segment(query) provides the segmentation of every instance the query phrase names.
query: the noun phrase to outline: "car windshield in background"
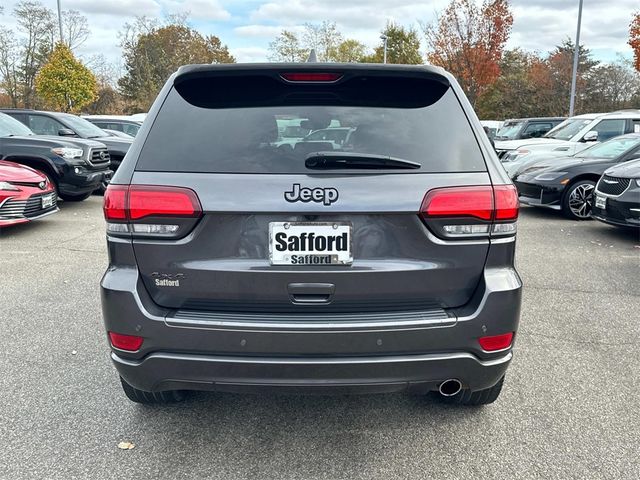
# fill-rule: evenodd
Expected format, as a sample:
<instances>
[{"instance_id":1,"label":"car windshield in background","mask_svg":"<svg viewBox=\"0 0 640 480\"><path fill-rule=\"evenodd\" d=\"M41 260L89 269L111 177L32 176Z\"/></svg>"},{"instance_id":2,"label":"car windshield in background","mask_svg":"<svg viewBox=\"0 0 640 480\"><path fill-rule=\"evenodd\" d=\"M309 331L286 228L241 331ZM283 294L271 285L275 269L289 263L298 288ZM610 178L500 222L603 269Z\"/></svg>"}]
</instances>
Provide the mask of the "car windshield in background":
<instances>
[{"instance_id":1,"label":"car windshield in background","mask_svg":"<svg viewBox=\"0 0 640 480\"><path fill-rule=\"evenodd\" d=\"M640 144L640 137L634 137L630 138L616 138L603 143L597 144L575 155L576 157L585 158L602 158L613 159L623 155L627 152L639 146Z\"/></svg>"},{"instance_id":2,"label":"car windshield in background","mask_svg":"<svg viewBox=\"0 0 640 480\"><path fill-rule=\"evenodd\" d=\"M449 90L433 104L418 108L400 108L369 106L318 105L221 108L200 107L189 103L174 89L164 103L141 153L136 169L184 172L231 173L310 173L304 162L311 155L318 152L345 152L351 154L386 156L420 164L422 168L405 171L419 172L486 171L484 160L471 127L453 91ZM344 143L336 142L333 138L305 141L281 142L282 134L278 127L285 118L289 124L284 130L296 125L316 131L333 132L332 126L341 126L335 132L338 138L346 139ZM190 125L188 129L176 128L175 118L180 118L183 125Z\"/></svg>"},{"instance_id":3,"label":"car windshield in background","mask_svg":"<svg viewBox=\"0 0 640 480\"><path fill-rule=\"evenodd\" d=\"M569 141L573 137L583 128L593 121L590 119L567 119L543 136L545 138L553 138L553 139Z\"/></svg>"},{"instance_id":4,"label":"car windshield in background","mask_svg":"<svg viewBox=\"0 0 640 480\"><path fill-rule=\"evenodd\" d=\"M64 114L60 116L80 137L87 138L95 138L104 137L108 136L108 134L90 122L80 117L74 115L68 114Z\"/></svg>"},{"instance_id":5,"label":"car windshield in background","mask_svg":"<svg viewBox=\"0 0 640 480\"><path fill-rule=\"evenodd\" d=\"M498 131L495 136L495 139L500 140L510 140L514 139L520 130L524 122L513 122L507 124L500 129Z\"/></svg>"},{"instance_id":6,"label":"car windshield in background","mask_svg":"<svg viewBox=\"0 0 640 480\"><path fill-rule=\"evenodd\" d=\"M13 136L27 136L34 135L32 131L22 123L8 115L0 113L0 137Z\"/></svg>"}]
</instances>

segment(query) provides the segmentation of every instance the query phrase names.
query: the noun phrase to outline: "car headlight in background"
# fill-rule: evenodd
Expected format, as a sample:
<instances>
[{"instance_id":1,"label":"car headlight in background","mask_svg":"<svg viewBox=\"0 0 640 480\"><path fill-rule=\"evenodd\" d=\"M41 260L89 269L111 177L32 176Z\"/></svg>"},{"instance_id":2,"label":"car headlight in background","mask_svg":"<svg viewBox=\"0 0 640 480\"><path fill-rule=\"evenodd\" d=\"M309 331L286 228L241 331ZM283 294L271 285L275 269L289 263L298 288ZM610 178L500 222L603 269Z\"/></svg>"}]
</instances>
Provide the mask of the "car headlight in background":
<instances>
[{"instance_id":1,"label":"car headlight in background","mask_svg":"<svg viewBox=\"0 0 640 480\"><path fill-rule=\"evenodd\" d=\"M638 187L640 187L640 179L636 179L635 181Z\"/></svg>"},{"instance_id":2,"label":"car headlight in background","mask_svg":"<svg viewBox=\"0 0 640 480\"><path fill-rule=\"evenodd\" d=\"M535 179L533 180L546 181L551 181L555 180L560 177L567 174L567 172L545 172L547 173L542 173L533 178Z\"/></svg>"},{"instance_id":3,"label":"car headlight in background","mask_svg":"<svg viewBox=\"0 0 640 480\"><path fill-rule=\"evenodd\" d=\"M82 158L83 153L82 149L63 147L56 148L52 148L51 151L56 154L66 159L77 159Z\"/></svg>"},{"instance_id":4,"label":"car headlight in background","mask_svg":"<svg viewBox=\"0 0 640 480\"><path fill-rule=\"evenodd\" d=\"M20 189L13 185L7 182L0 182L0 190L7 191L20 191Z\"/></svg>"}]
</instances>

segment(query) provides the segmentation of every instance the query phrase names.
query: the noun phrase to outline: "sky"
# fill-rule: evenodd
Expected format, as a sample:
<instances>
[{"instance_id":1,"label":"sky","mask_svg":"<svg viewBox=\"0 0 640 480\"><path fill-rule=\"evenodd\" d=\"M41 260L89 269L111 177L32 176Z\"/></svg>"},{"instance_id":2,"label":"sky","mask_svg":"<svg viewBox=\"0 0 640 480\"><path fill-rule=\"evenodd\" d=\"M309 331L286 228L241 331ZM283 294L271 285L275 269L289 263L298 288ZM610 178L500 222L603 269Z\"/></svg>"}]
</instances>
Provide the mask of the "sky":
<instances>
[{"instance_id":1,"label":"sky","mask_svg":"<svg viewBox=\"0 0 640 480\"><path fill-rule=\"evenodd\" d=\"M161 18L167 14L188 13L190 25L203 33L218 35L239 62L266 61L269 43L284 28L295 30L306 22L335 21L345 38L355 38L371 48L378 46L380 32L388 21L419 29L419 22L428 23L448 4L449 0L416 1L411 0L122 0L61 0L63 9L76 9L88 18L92 36L76 52L82 59L101 53L117 66L120 61L118 34L124 24L141 15ZM513 30L507 48L519 47L531 51L547 52L567 37L575 38L578 6L578 0L511 0L514 17ZM602 61L613 61L619 53L629 59L632 54L627 42L632 11L640 9L640 0L584 0L581 43L590 48L596 59ZM0 17L0 28L15 28L15 21L11 13L18 0L0 0L5 12ZM40 0L43 4L55 10L57 0Z\"/></svg>"}]
</instances>

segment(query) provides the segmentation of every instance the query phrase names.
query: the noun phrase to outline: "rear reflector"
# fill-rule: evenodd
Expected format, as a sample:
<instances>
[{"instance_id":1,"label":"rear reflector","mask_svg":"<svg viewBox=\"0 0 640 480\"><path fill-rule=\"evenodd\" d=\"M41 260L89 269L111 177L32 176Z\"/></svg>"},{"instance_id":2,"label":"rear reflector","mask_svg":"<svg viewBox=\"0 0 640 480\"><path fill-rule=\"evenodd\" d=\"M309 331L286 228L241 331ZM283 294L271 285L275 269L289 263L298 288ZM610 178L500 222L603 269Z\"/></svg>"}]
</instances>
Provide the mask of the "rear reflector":
<instances>
[{"instance_id":1,"label":"rear reflector","mask_svg":"<svg viewBox=\"0 0 640 480\"><path fill-rule=\"evenodd\" d=\"M493 351L502 350L507 348L511 345L513 337L513 332L510 333L492 336L479 337L478 341L482 349L486 351Z\"/></svg>"},{"instance_id":2,"label":"rear reflector","mask_svg":"<svg viewBox=\"0 0 640 480\"><path fill-rule=\"evenodd\" d=\"M113 332L108 332L109 338L112 346L118 349L133 352L139 350L142 345L144 340L142 337L130 335L120 334Z\"/></svg>"},{"instance_id":3,"label":"rear reflector","mask_svg":"<svg viewBox=\"0 0 640 480\"><path fill-rule=\"evenodd\" d=\"M334 82L340 79L344 75L337 73L315 72L293 72L289 73L282 73L281 76L284 79L290 82Z\"/></svg>"},{"instance_id":4,"label":"rear reflector","mask_svg":"<svg viewBox=\"0 0 640 480\"><path fill-rule=\"evenodd\" d=\"M493 191L491 186L472 186L468 187L441 188L432 190L428 192L423 201L421 209L422 216L430 217L474 217L482 220L491 221L493 213Z\"/></svg>"}]
</instances>

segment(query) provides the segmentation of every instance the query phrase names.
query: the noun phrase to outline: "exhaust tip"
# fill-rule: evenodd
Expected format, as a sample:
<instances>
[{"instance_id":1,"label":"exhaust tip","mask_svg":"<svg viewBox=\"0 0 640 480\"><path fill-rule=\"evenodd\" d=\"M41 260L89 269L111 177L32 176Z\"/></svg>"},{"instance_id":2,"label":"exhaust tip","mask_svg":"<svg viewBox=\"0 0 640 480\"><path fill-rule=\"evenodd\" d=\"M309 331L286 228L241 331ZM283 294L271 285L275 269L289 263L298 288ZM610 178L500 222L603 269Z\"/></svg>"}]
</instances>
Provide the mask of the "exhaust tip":
<instances>
[{"instance_id":1,"label":"exhaust tip","mask_svg":"<svg viewBox=\"0 0 640 480\"><path fill-rule=\"evenodd\" d=\"M443 381L440 385L438 389L440 394L445 397L450 397L455 395L459 393L462 389L462 384L459 380L455 379L450 379Z\"/></svg>"}]
</instances>

